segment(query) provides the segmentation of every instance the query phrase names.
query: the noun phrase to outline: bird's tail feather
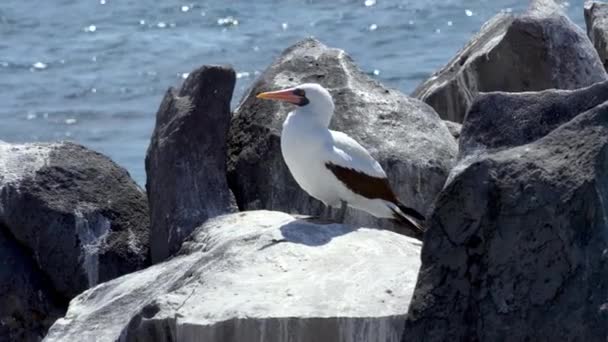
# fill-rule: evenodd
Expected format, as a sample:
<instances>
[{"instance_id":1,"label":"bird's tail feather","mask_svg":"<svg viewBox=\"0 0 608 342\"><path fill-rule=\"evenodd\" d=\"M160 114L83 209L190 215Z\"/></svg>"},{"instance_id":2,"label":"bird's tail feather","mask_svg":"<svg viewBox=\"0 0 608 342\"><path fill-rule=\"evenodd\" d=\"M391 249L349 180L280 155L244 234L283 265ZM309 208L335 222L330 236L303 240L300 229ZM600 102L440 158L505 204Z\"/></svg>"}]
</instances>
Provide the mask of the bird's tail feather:
<instances>
[{"instance_id":1,"label":"bird's tail feather","mask_svg":"<svg viewBox=\"0 0 608 342\"><path fill-rule=\"evenodd\" d=\"M401 203L396 203L395 205L390 207L393 212L393 218L402 225L410 229L419 236L423 235L425 230L422 225L425 221L425 217L414 209L407 207Z\"/></svg>"},{"instance_id":2,"label":"bird's tail feather","mask_svg":"<svg viewBox=\"0 0 608 342\"><path fill-rule=\"evenodd\" d=\"M402 211L402 213L420 221L425 221L425 217L413 208L410 208L399 202L397 204L398 208Z\"/></svg>"}]
</instances>

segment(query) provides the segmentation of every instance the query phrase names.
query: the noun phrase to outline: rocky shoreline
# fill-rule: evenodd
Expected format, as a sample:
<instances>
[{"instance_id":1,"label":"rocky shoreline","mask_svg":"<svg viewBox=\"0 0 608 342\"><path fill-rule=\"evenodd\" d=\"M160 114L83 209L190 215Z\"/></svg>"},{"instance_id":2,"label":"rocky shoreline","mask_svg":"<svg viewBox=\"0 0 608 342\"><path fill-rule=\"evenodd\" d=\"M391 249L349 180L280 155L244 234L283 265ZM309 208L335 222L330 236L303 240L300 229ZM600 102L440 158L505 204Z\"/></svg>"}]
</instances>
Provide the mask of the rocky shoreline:
<instances>
[{"instance_id":1,"label":"rocky shoreline","mask_svg":"<svg viewBox=\"0 0 608 342\"><path fill-rule=\"evenodd\" d=\"M236 73L229 66L204 66L192 72L179 90L169 89L159 109L146 158L147 183L145 193L130 177L128 172L103 155L72 143L0 144L0 341L473 341L568 340L605 341L608 336L608 110L607 42L608 4L590 2L585 5L586 32L572 23L552 0L533 0L528 11L518 16L501 14L490 20L452 60L408 96L380 84L361 72L347 53L310 38L289 47L264 71L234 111L230 111ZM331 128L344 131L364 144L385 169L400 198L428 216L428 230L422 242L404 235L392 224L349 209L343 222L298 188L284 164L279 151L280 125L289 107L255 99L257 93L306 82L319 82L331 91L337 106Z\"/></svg>"}]
</instances>

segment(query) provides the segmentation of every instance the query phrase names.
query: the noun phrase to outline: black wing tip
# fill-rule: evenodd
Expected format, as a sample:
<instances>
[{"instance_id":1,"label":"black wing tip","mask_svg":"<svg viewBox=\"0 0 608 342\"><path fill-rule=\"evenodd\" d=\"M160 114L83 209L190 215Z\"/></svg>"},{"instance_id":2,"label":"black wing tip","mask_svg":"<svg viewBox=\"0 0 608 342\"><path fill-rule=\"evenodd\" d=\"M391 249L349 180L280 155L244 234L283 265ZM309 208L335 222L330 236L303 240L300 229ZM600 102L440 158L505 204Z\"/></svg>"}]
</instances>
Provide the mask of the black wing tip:
<instances>
[{"instance_id":1,"label":"black wing tip","mask_svg":"<svg viewBox=\"0 0 608 342\"><path fill-rule=\"evenodd\" d=\"M415 234L415 237L422 239L423 235L424 237L425 230L422 225L425 220L424 216L415 210L400 204L398 205L400 212L393 209L393 219L400 225L406 228Z\"/></svg>"},{"instance_id":2,"label":"black wing tip","mask_svg":"<svg viewBox=\"0 0 608 342\"><path fill-rule=\"evenodd\" d=\"M423 222L427 219L423 215L414 209L406 206L401 203L397 203L397 205L402 212L406 215L411 217L419 221Z\"/></svg>"},{"instance_id":3,"label":"black wing tip","mask_svg":"<svg viewBox=\"0 0 608 342\"><path fill-rule=\"evenodd\" d=\"M393 221L399 226L408 231L405 235L413 237L419 240L423 240L425 232L418 224L411 221L395 213Z\"/></svg>"}]
</instances>

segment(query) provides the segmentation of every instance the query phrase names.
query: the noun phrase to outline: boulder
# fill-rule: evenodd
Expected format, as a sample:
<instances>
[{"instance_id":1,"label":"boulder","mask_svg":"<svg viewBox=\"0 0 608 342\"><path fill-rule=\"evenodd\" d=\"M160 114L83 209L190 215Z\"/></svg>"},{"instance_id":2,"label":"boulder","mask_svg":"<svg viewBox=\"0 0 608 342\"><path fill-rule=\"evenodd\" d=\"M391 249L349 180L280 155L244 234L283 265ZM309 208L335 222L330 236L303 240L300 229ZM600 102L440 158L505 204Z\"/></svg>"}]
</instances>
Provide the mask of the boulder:
<instances>
[{"instance_id":1,"label":"boulder","mask_svg":"<svg viewBox=\"0 0 608 342\"><path fill-rule=\"evenodd\" d=\"M459 123L453 122L454 121L444 120L444 123L454 138L454 139L458 140L460 136L462 127L463 126Z\"/></svg>"},{"instance_id":2,"label":"boulder","mask_svg":"<svg viewBox=\"0 0 608 342\"><path fill-rule=\"evenodd\" d=\"M0 142L0 224L36 265L48 278L45 287L53 290L65 302L89 287L148 266L148 235L149 231L147 203L144 193L130 177L126 170L118 166L105 156L72 143L36 144L17 145Z\"/></svg>"},{"instance_id":3,"label":"boulder","mask_svg":"<svg viewBox=\"0 0 608 342\"><path fill-rule=\"evenodd\" d=\"M286 50L256 81L235 111L228 140L230 158L228 165L229 184L235 195L239 208L243 210L266 209L336 218L338 210L326 213L322 203L307 195L295 182L283 160L280 149L280 135L282 123L288 112L294 109L291 105L256 99L255 95L259 92L289 87L308 82L318 83L329 89L337 108L329 128L345 132L362 144L383 166L396 193L405 204L424 213L444 183L456 153L456 143L449 131L432 108L418 100L410 98L394 90L388 89L362 73L349 56L342 50L327 47L315 39L309 38L298 43ZM394 224L387 220L379 220L361 211L349 209L345 217L345 223L357 225L390 228Z\"/></svg>"},{"instance_id":4,"label":"boulder","mask_svg":"<svg viewBox=\"0 0 608 342\"><path fill-rule=\"evenodd\" d=\"M19 245L8 233L8 229L0 225L0 342L20 341L25 342L37 342L41 340L55 320L64 314L68 303L55 295L48 285L48 280L43 271L40 270L30 254L24 247Z\"/></svg>"},{"instance_id":5,"label":"boulder","mask_svg":"<svg viewBox=\"0 0 608 342\"><path fill-rule=\"evenodd\" d=\"M608 3L597 2L595 1L585 2L584 10L584 14L588 36L594 45L605 68L608 68Z\"/></svg>"},{"instance_id":6,"label":"boulder","mask_svg":"<svg viewBox=\"0 0 608 342\"><path fill-rule=\"evenodd\" d=\"M475 97L481 92L503 91L512 92L536 91L553 88L560 89L572 89L581 88L608 79L599 57L592 44L582 30L567 17L553 0L533 0L528 11L518 16L502 13L489 20L481 29L449 63L417 88L412 95L431 105L442 118L457 122L463 122L467 110Z\"/></svg>"},{"instance_id":7,"label":"boulder","mask_svg":"<svg viewBox=\"0 0 608 342\"><path fill-rule=\"evenodd\" d=\"M157 113L156 124L146 156L147 192L150 206L151 224L151 258L153 263L164 260L178 250L185 239L196 227L209 218L237 210L233 195L228 188L226 178L226 136L231 118L230 103L236 79L234 70L228 67L214 66L204 66L190 73L179 91L169 88Z\"/></svg>"},{"instance_id":8,"label":"boulder","mask_svg":"<svg viewBox=\"0 0 608 342\"><path fill-rule=\"evenodd\" d=\"M536 93L491 93L480 96L469 112L460 140L461 155L434 207L422 252L422 265L406 323L403 341L602 341L608 337L608 265L606 261L608 246L608 82L573 91L548 90Z\"/></svg>"},{"instance_id":9,"label":"boulder","mask_svg":"<svg viewBox=\"0 0 608 342\"><path fill-rule=\"evenodd\" d=\"M358 228L297 218L281 212L251 211L215 217L196 229L175 257L146 269L100 285L83 293L72 301L65 317L58 320L50 330L44 342L81 340L110 341L218 341L229 342L252 341L269 342L346 341L399 341L403 328L403 323L419 267L419 241L385 230Z\"/></svg>"},{"instance_id":10,"label":"boulder","mask_svg":"<svg viewBox=\"0 0 608 342\"><path fill-rule=\"evenodd\" d=\"M506 96L500 93L480 97L470 108L467 121L463 124L459 141L459 159L465 159L483 152L515 147L530 143L544 136L581 113L600 105L608 100L608 82L602 82L589 87L573 91L562 90L522 93L511 96Z\"/></svg>"}]
</instances>

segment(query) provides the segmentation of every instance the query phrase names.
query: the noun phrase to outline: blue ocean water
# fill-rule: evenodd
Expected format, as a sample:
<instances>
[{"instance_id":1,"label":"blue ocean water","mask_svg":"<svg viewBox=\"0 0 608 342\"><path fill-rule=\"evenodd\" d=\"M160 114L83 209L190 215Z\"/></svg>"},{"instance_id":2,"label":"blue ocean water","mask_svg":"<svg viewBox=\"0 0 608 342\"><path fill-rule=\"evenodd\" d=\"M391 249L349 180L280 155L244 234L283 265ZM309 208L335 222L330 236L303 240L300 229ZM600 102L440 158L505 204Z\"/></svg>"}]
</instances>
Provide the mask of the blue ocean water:
<instances>
[{"instance_id":1,"label":"blue ocean water","mask_svg":"<svg viewBox=\"0 0 608 342\"><path fill-rule=\"evenodd\" d=\"M409 93L432 72L447 62L453 55L485 21L500 11L520 12L528 6L528 0L267 0L245 1L59 0L41 1L1 0L0 8L0 140L15 142L73 140L106 154L128 169L139 184L145 184L144 156L154 124L155 113L168 86L178 86L190 70L203 64L232 64L238 72L235 105L252 81L286 47L307 36L315 36L328 45L345 49L364 70L387 85ZM583 0L561 3L574 22L583 25Z\"/></svg>"}]
</instances>

